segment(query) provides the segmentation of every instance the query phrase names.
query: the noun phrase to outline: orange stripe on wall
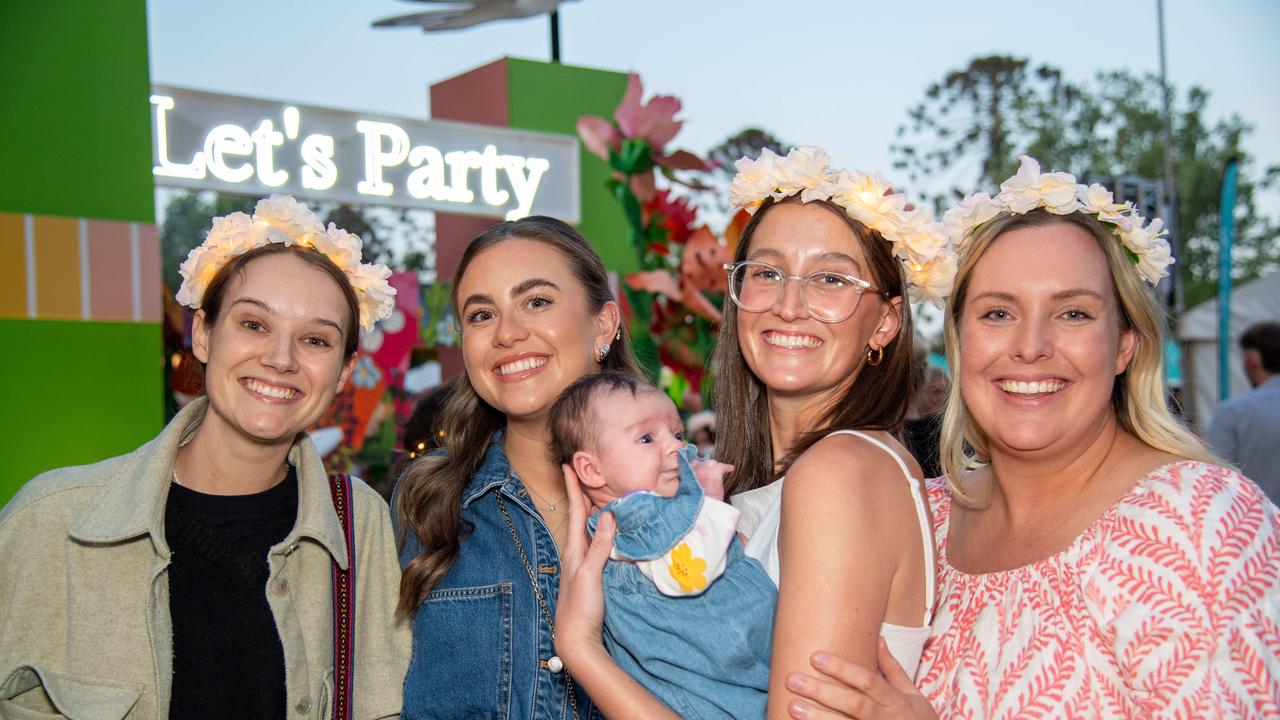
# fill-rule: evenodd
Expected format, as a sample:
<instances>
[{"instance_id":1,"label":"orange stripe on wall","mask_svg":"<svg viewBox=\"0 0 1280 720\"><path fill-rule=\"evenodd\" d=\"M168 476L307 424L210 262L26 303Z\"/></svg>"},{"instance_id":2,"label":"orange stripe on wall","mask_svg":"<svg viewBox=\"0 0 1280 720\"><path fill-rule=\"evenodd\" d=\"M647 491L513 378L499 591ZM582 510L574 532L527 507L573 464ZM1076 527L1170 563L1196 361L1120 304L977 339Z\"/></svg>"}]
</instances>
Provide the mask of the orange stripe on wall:
<instances>
[{"instance_id":1,"label":"orange stripe on wall","mask_svg":"<svg viewBox=\"0 0 1280 720\"><path fill-rule=\"evenodd\" d=\"M160 322L163 309L161 279L161 254L157 227L153 224L137 224L139 243L140 265L141 316L139 320L146 322Z\"/></svg>"},{"instance_id":2,"label":"orange stripe on wall","mask_svg":"<svg viewBox=\"0 0 1280 720\"><path fill-rule=\"evenodd\" d=\"M19 318L27 318L26 297L26 264L24 218L21 214L0 213L0 317Z\"/></svg>"},{"instance_id":3,"label":"orange stripe on wall","mask_svg":"<svg viewBox=\"0 0 1280 720\"><path fill-rule=\"evenodd\" d=\"M80 257L79 248L79 223L77 219L46 216L35 216L35 234L37 317L45 319L81 319Z\"/></svg>"},{"instance_id":4,"label":"orange stripe on wall","mask_svg":"<svg viewBox=\"0 0 1280 720\"><path fill-rule=\"evenodd\" d=\"M129 321L133 320L132 303L132 275L130 227L128 222L89 220L88 233L90 289L90 319L95 320L108 320Z\"/></svg>"}]
</instances>

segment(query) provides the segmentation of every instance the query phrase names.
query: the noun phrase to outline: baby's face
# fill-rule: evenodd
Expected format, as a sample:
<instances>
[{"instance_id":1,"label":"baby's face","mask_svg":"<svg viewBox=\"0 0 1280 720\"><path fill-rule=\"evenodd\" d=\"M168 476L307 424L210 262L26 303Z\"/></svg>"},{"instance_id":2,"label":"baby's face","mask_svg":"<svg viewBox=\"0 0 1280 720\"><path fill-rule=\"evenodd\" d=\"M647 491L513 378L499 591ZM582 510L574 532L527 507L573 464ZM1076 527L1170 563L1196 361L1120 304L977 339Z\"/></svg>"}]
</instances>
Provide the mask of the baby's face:
<instances>
[{"instance_id":1,"label":"baby's face","mask_svg":"<svg viewBox=\"0 0 1280 720\"><path fill-rule=\"evenodd\" d=\"M637 490L650 490L666 497L674 496L679 486L677 453L685 444L682 422L673 403L666 395L654 390L644 390L634 397L628 391L614 392L595 400L594 413L600 428L595 441L595 453L608 490L616 499Z\"/></svg>"}]
</instances>

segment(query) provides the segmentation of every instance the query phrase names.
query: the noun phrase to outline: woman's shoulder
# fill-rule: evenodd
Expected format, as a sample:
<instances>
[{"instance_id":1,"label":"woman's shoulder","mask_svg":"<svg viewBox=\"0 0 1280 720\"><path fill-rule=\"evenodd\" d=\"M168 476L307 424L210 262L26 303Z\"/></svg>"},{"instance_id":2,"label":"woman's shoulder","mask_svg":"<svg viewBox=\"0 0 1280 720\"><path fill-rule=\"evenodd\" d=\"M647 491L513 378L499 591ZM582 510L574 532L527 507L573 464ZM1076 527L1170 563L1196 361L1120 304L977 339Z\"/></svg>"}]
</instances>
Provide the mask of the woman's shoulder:
<instances>
[{"instance_id":1,"label":"woman's shoulder","mask_svg":"<svg viewBox=\"0 0 1280 720\"><path fill-rule=\"evenodd\" d=\"M1125 543L1136 542L1143 547L1167 544L1181 538L1208 560L1213 553L1241 555L1263 551L1280 558L1280 525L1277 521L1277 509L1255 483L1230 467L1203 461L1178 459L1155 468L1144 477L1117 503L1111 534L1111 541Z\"/></svg>"},{"instance_id":2,"label":"woman's shoulder","mask_svg":"<svg viewBox=\"0 0 1280 720\"><path fill-rule=\"evenodd\" d=\"M897 515L896 510L909 511L913 500L904 490L912 480L913 472L892 445L870 434L841 432L823 437L798 457L787 471L783 494L783 507L794 506L797 498L803 497L806 505L824 507L823 503L831 503L833 508L841 508L853 513L865 513L871 508L877 508L881 515Z\"/></svg>"},{"instance_id":3,"label":"woman's shoulder","mask_svg":"<svg viewBox=\"0 0 1280 720\"><path fill-rule=\"evenodd\" d=\"M15 516L35 510L55 509L61 514L74 516L86 504L96 497L130 465L135 452L84 465L63 467L41 473L23 485L15 495L0 510L0 524L8 524Z\"/></svg>"},{"instance_id":4,"label":"woman's shoulder","mask_svg":"<svg viewBox=\"0 0 1280 720\"><path fill-rule=\"evenodd\" d=\"M840 430L831 433L820 439L797 458L787 473L788 480L797 473L814 473L825 475L835 472L859 476L880 477L891 471L896 475L919 475L918 469L913 469L909 454L897 441L887 434L855 430Z\"/></svg>"}]
</instances>

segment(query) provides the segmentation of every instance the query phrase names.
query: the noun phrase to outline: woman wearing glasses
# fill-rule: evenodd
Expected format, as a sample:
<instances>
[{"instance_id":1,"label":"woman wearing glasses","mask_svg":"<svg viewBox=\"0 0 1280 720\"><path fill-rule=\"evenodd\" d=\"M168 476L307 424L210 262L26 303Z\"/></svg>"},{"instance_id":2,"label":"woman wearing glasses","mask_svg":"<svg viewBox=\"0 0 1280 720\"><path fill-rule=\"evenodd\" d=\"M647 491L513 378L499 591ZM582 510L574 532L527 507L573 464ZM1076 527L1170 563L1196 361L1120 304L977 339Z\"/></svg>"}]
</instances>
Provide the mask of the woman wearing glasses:
<instances>
[{"instance_id":1,"label":"woman wearing glasses","mask_svg":"<svg viewBox=\"0 0 1280 720\"><path fill-rule=\"evenodd\" d=\"M740 160L730 199L753 213L730 266L730 298L714 358L716 411L722 422L717 458L734 466L725 491L744 515L739 527L749 538L746 552L759 560L779 587L772 656L768 717L786 717L791 695L784 679L810 668L810 655L821 648L874 663L881 634L903 666L914 668L927 635L934 595L934 550L918 465L893 436L903 422L911 392L911 318L903 293L908 280L926 292L955 267L936 224L904 209L905 201L862 173L830 172L824 151L803 147L782 158L767 151L758 161ZM579 532L570 536L557 619L559 653L607 716L654 715L641 690L620 682L600 643L600 569L608 552L608 537L599 532L588 549Z\"/></svg>"}]
</instances>

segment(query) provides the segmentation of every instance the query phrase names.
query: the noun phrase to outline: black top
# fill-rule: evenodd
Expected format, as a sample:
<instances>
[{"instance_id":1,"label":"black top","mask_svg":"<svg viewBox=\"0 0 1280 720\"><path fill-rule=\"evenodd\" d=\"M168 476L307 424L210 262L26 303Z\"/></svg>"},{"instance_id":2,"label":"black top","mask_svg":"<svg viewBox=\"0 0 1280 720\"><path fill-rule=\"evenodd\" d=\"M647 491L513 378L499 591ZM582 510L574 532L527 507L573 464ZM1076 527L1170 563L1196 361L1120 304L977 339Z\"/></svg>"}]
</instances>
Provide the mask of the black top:
<instances>
[{"instance_id":1,"label":"black top","mask_svg":"<svg viewBox=\"0 0 1280 720\"><path fill-rule=\"evenodd\" d=\"M267 600L268 550L289 535L297 516L298 488L296 472L291 465L284 481L263 492L240 496L208 495L171 483L166 509L165 536L173 554L168 575L174 654L170 719L286 718L285 653Z\"/></svg>"}]
</instances>

